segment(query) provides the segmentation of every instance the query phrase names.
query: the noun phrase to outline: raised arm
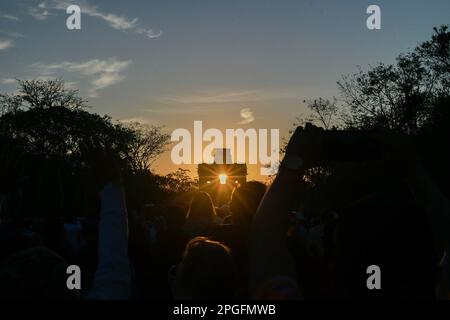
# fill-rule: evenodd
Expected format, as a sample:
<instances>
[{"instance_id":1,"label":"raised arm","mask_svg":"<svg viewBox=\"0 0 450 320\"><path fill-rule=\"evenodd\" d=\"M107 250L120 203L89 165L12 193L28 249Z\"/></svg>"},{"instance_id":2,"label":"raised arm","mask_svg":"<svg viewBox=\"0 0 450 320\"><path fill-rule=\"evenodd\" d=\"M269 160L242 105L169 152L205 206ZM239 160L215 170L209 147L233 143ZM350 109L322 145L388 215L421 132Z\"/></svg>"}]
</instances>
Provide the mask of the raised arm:
<instances>
[{"instance_id":1,"label":"raised arm","mask_svg":"<svg viewBox=\"0 0 450 320\"><path fill-rule=\"evenodd\" d=\"M321 132L319 128L308 124L305 128L300 127L295 131L288 144L285 155L277 175L258 208L251 230L249 247L250 251L250 291L255 298L267 297L272 298L291 298L298 297L296 282L296 274L293 259L288 250L286 240L288 225L288 214L291 210L296 208L296 197L300 180L304 174L304 170L312 165L320 149Z\"/></svg>"},{"instance_id":2,"label":"raised arm","mask_svg":"<svg viewBox=\"0 0 450 320\"><path fill-rule=\"evenodd\" d=\"M127 215L123 192L119 185L109 184L103 188L100 194L101 200L101 209L99 229L98 264L92 287L88 295L88 299L121 300L130 299L131 295L131 278L130 263L128 257L128 234Z\"/></svg>"}]
</instances>

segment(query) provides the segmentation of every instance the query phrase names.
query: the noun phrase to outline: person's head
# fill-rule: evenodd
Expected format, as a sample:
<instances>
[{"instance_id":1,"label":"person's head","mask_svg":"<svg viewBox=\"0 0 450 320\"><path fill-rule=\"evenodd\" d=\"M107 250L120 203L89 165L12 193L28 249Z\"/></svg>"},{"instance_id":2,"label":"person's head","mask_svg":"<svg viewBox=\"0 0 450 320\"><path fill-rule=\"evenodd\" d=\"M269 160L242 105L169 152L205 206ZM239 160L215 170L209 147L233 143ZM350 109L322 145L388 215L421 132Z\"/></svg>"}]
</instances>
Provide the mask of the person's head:
<instances>
[{"instance_id":1,"label":"person's head","mask_svg":"<svg viewBox=\"0 0 450 320\"><path fill-rule=\"evenodd\" d=\"M208 193L199 191L195 194L192 199L186 218L186 223L193 228L198 229L206 228L214 224L216 220L216 214L214 205L212 200Z\"/></svg>"},{"instance_id":2,"label":"person's head","mask_svg":"<svg viewBox=\"0 0 450 320\"><path fill-rule=\"evenodd\" d=\"M220 242L212 241L204 237L196 237L187 244L181 263L176 268L176 272L172 284L172 291L175 299L225 299L233 298L236 288L236 267L229 248Z\"/></svg>"},{"instance_id":3,"label":"person's head","mask_svg":"<svg viewBox=\"0 0 450 320\"><path fill-rule=\"evenodd\" d=\"M266 190L266 185L260 182L254 181L250 181L240 186L234 190L231 197L230 208L233 218L233 223L241 225L250 225L250 224L257 209Z\"/></svg>"},{"instance_id":4,"label":"person's head","mask_svg":"<svg viewBox=\"0 0 450 320\"><path fill-rule=\"evenodd\" d=\"M66 283L67 277L66 271L67 265L63 258L52 251L44 247L35 247L20 251L3 260L0 264L0 299L71 299L79 297L77 293L67 289Z\"/></svg>"}]
</instances>

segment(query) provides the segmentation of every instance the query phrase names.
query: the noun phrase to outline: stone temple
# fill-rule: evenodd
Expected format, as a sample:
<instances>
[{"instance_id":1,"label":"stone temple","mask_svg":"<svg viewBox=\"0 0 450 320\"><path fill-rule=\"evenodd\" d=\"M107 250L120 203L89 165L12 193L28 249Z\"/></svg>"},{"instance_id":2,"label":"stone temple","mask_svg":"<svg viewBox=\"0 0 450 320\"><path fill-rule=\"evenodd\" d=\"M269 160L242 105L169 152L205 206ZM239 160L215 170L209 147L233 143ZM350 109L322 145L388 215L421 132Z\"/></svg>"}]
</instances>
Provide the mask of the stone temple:
<instances>
[{"instance_id":1,"label":"stone temple","mask_svg":"<svg viewBox=\"0 0 450 320\"><path fill-rule=\"evenodd\" d=\"M216 149L213 164L207 164L203 163L198 165L199 190L207 192L211 195L216 205L221 205L228 201L230 195L234 188L246 182L247 176L247 166L244 162L244 164L233 163L232 160L230 149Z\"/></svg>"}]
</instances>

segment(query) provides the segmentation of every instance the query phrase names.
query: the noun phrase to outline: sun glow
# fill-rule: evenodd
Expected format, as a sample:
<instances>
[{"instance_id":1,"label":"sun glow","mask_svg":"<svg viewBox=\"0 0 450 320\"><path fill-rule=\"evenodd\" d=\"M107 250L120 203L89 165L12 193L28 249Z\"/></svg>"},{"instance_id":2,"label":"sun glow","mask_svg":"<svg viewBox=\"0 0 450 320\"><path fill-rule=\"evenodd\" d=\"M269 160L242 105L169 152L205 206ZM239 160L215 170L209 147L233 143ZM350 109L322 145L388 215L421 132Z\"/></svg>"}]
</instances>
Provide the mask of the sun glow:
<instances>
[{"instance_id":1,"label":"sun glow","mask_svg":"<svg viewBox=\"0 0 450 320\"><path fill-rule=\"evenodd\" d=\"M225 174L220 174L219 177L220 184L224 185L225 183L226 185L227 179L227 175Z\"/></svg>"}]
</instances>

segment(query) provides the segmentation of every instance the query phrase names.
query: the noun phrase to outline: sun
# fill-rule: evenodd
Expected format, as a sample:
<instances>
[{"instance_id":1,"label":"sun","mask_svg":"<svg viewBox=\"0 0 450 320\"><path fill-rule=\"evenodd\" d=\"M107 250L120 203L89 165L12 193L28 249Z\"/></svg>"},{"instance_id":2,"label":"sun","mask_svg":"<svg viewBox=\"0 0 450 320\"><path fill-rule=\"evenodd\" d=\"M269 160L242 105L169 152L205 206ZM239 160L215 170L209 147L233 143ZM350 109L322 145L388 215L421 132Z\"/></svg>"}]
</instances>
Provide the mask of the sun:
<instances>
[{"instance_id":1,"label":"sun","mask_svg":"<svg viewBox=\"0 0 450 320\"><path fill-rule=\"evenodd\" d=\"M227 179L227 175L223 173L219 175L219 178L220 184L224 185L225 183L226 185Z\"/></svg>"}]
</instances>

